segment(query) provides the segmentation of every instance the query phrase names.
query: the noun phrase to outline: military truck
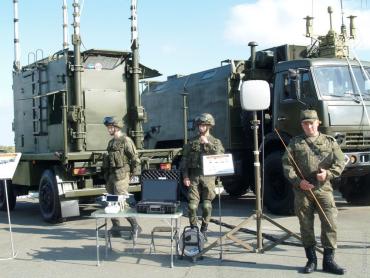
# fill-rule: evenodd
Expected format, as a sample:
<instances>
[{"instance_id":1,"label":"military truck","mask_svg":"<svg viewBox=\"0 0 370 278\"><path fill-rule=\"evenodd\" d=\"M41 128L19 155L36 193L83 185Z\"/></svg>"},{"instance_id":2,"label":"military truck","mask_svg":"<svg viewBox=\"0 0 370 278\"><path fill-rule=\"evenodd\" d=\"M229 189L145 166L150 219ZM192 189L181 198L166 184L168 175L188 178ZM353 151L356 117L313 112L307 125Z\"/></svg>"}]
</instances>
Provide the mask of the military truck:
<instances>
[{"instance_id":1,"label":"military truck","mask_svg":"<svg viewBox=\"0 0 370 278\"><path fill-rule=\"evenodd\" d=\"M156 150L143 149L143 132L141 124L145 119L145 111L140 104L139 89L139 79L158 76L159 72L139 64L137 27L136 0L131 2L131 51L119 51L92 49L81 52L80 47L81 42L78 0L73 2L74 30L72 37L73 50L68 48L67 27L67 6L64 0L63 5L64 22L63 27L63 50L44 58L41 49L28 54L29 63L21 67L20 62L18 24L18 1L14 1L15 58L13 73L14 117L15 151L23 153L13 180L8 182L8 187L10 208L14 209L17 195L23 195L32 190L38 191L41 215L46 221L55 222L70 216L78 215L78 204L80 200L99 196L106 192L102 172L102 158L110 138L103 123L104 116L115 116L124 120L126 133L132 137L138 150L143 170L161 167L168 168L180 149ZM140 177L132 177L129 192L140 192ZM4 187L0 185L0 209L6 209Z\"/></svg>"},{"instance_id":2,"label":"military truck","mask_svg":"<svg viewBox=\"0 0 370 278\"><path fill-rule=\"evenodd\" d=\"M313 42L311 46L283 45L255 52L257 43L251 41L251 57L247 61L226 60L218 67L184 76L176 75L168 77L166 81L148 83L142 95L142 103L151 116L144 128L148 146L153 147L180 147L188 136L181 124L185 121L186 131L196 132L192 123L197 114L205 112L210 113L215 117L216 123L213 134L222 140L225 150L233 154L236 172L234 176L223 178L223 185L229 194L238 196L244 194L251 186L253 190L253 133L251 129L251 115L241 110L240 103L240 85L243 80L261 79L270 82L272 106L259 115L264 140L261 146L264 160L264 203L271 212L279 214L291 213L293 209L293 192L283 175L281 160L284 148L274 129L278 130L286 144L294 136L302 132L299 122L300 111L308 108L317 110L321 120L320 131L334 137L346 154L346 168L341 179L335 183L345 199L352 203L370 203L370 124L368 112L370 107L370 84L369 79L370 63L349 58L348 40L355 37L352 15L350 21L350 35L346 35L346 26L342 24L340 33L335 32L332 27L326 35L313 38L312 33L312 17L306 17L307 35ZM333 9L329 8L330 22Z\"/></svg>"}]
</instances>

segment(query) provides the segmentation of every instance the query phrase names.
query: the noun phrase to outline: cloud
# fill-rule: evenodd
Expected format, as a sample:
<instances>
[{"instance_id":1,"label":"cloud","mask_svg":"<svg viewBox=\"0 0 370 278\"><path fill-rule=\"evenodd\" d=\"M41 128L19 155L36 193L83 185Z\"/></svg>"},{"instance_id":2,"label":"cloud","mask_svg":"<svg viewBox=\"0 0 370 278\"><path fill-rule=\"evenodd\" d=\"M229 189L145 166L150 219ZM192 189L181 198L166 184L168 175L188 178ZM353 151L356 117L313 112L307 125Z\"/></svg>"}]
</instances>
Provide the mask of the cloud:
<instances>
[{"instance_id":1,"label":"cloud","mask_svg":"<svg viewBox=\"0 0 370 278\"><path fill-rule=\"evenodd\" d=\"M165 45L161 45L161 52L166 55L171 55L176 53L177 51L176 47L174 45L168 44L163 44Z\"/></svg>"},{"instance_id":2,"label":"cloud","mask_svg":"<svg viewBox=\"0 0 370 278\"><path fill-rule=\"evenodd\" d=\"M237 45L246 45L251 41L255 41L259 44L259 48L264 48L287 43L308 45L311 41L304 36L305 32L305 21L302 19L308 15L314 16L313 27L313 31L315 35L323 35L327 33L330 25L327 7L330 6L333 8L333 29L339 33L341 24L341 14L340 1L336 0L326 0L314 1L312 6L312 1L304 0L258 0L254 3L248 3L235 6L231 9L224 33L225 39ZM358 50L370 50L370 40L366 39L368 27L370 24L370 10L364 8L359 5L358 1L349 1L343 0L344 12L344 21L349 31L349 20L347 16L352 15L356 15L357 17L355 22L357 37L353 44Z\"/></svg>"}]
</instances>

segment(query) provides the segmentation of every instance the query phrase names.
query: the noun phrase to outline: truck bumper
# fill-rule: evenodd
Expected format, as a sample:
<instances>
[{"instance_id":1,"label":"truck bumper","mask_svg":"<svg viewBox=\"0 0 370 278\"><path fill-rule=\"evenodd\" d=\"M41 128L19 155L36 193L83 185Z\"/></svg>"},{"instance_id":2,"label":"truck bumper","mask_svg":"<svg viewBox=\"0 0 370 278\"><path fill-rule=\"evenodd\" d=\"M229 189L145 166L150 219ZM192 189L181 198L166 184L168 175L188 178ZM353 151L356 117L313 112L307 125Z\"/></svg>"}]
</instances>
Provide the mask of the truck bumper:
<instances>
[{"instance_id":1,"label":"truck bumper","mask_svg":"<svg viewBox=\"0 0 370 278\"><path fill-rule=\"evenodd\" d=\"M355 176L360 176L365 175L370 173L370 152L347 152L343 154L345 154L346 166L342 174L342 176L348 176L346 177Z\"/></svg>"}]
</instances>

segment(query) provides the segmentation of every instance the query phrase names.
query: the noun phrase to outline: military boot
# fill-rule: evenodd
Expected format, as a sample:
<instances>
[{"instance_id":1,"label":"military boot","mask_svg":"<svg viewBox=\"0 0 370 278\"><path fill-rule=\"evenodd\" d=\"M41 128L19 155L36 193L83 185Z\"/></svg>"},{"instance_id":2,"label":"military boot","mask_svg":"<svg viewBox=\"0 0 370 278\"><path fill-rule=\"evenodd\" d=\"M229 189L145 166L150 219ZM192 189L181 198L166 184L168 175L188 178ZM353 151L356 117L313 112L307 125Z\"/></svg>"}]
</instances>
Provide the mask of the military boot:
<instances>
[{"instance_id":1,"label":"military boot","mask_svg":"<svg viewBox=\"0 0 370 278\"><path fill-rule=\"evenodd\" d=\"M121 237L120 228L119 226L115 225L113 225L110 230L109 233L110 231L111 236L116 238Z\"/></svg>"},{"instance_id":2,"label":"military boot","mask_svg":"<svg viewBox=\"0 0 370 278\"><path fill-rule=\"evenodd\" d=\"M115 218L111 218L112 226L110 230L110 233L112 237L121 237L120 228L120 223L119 219Z\"/></svg>"},{"instance_id":3,"label":"military boot","mask_svg":"<svg viewBox=\"0 0 370 278\"><path fill-rule=\"evenodd\" d=\"M132 230L133 240L134 238L135 242L138 236L142 231L142 229L140 225L139 226L135 218L129 217L127 219L131 226Z\"/></svg>"},{"instance_id":4,"label":"military boot","mask_svg":"<svg viewBox=\"0 0 370 278\"><path fill-rule=\"evenodd\" d=\"M303 270L304 273L311 273L317 270L317 258L315 250L315 249L312 245L312 247L305 248L306 257L308 260Z\"/></svg>"},{"instance_id":5,"label":"military boot","mask_svg":"<svg viewBox=\"0 0 370 278\"><path fill-rule=\"evenodd\" d=\"M207 240L207 230L208 224L204 222L202 222L200 230L200 231L203 235L206 242Z\"/></svg>"},{"instance_id":6,"label":"military boot","mask_svg":"<svg viewBox=\"0 0 370 278\"><path fill-rule=\"evenodd\" d=\"M325 248L324 250L323 267L323 271L326 272L335 274L342 275L346 272L346 269L340 267L334 260L334 249Z\"/></svg>"}]
</instances>

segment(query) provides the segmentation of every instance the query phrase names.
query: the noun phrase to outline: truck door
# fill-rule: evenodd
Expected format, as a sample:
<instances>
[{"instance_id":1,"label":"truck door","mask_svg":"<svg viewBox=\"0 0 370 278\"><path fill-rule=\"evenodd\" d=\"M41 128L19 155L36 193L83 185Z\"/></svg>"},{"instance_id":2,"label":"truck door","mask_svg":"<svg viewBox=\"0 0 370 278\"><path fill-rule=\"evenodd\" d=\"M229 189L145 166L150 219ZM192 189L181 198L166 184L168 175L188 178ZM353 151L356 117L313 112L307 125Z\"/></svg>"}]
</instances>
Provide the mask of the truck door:
<instances>
[{"instance_id":1,"label":"truck door","mask_svg":"<svg viewBox=\"0 0 370 278\"><path fill-rule=\"evenodd\" d=\"M300 73L295 77L297 80L297 85L299 88L299 94L297 94L297 89L291 76L288 71L283 71L276 74L275 78L274 95L274 127L281 131L293 136L301 133L302 131L300 124L300 111L309 108L312 104L310 97L306 99L311 92L310 83L309 72Z\"/></svg>"}]
</instances>

